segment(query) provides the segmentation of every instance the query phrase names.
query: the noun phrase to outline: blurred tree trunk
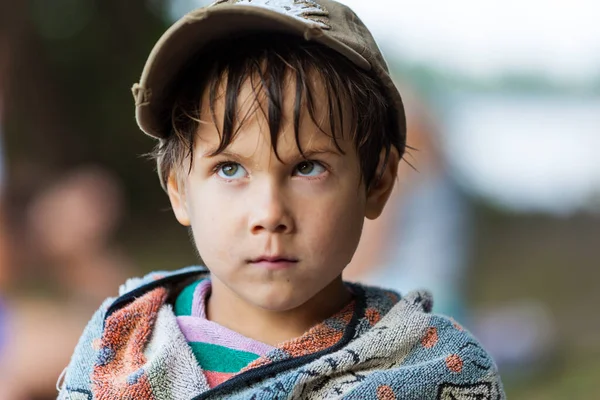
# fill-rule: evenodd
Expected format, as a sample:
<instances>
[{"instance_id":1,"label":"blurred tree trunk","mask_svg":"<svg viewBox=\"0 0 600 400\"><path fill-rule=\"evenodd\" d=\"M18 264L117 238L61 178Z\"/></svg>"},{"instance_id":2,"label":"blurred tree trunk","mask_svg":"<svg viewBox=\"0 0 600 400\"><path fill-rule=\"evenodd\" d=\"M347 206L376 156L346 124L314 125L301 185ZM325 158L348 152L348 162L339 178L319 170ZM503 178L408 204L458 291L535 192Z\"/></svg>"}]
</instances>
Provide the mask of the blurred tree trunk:
<instances>
[{"instance_id":1,"label":"blurred tree trunk","mask_svg":"<svg viewBox=\"0 0 600 400\"><path fill-rule=\"evenodd\" d=\"M60 148L57 141L47 140L52 137L61 138L61 123L60 100L55 98L51 99L51 94L56 93L47 63L43 55L42 43L36 36L27 12L27 2L16 2L0 0L2 4L0 14L7 33L10 65L8 69L8 85L5 92L5 144L9 168L15 165L9 161L20 161L20 157L30 158L41 165L54 165L54 159L61 159ZM14 187L10 181L9 188Z\"/></svg>"},{"instance_id":2,"label":"blurred tree trunk","mask_svg":"<svg viewBox=\"0 0 600 400\"><path fill-rule=\"evenodd\" d=\"M145 60L153 44L165 28L164 18L156 10L164 9L166 0L109 0L30 0L26 1L0 0L0 32L8 39L11 61L5 107L5 143L9 176L8 189L13 205L21 206L35 188L65 170L81 163L99 163L112 169L123 179L131 197L160 193L151 164L137 156L150 150L153 144L139 132L133 117L133 104L130 87L138 79ZM161 201L150 195L145 204L154 210Z\"/></svg>"}]
</instances>

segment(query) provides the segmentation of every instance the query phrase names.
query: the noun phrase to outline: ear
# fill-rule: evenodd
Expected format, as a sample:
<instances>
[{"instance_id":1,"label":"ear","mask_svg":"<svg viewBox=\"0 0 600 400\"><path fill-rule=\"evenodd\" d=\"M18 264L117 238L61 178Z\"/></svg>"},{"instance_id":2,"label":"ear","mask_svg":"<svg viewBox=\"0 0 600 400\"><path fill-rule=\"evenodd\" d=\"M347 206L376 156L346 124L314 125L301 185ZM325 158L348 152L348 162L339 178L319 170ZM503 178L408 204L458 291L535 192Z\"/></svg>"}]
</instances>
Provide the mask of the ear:
<instances>
[{"instance_id":1,"label":"ear","mask_svg":"<svg viewBox=\"0 0 600 400\"><path fill-rule=\"evenodd\" d=\"M185 226L191 226L190 221L185 194L185 189L182 182L177 178L176 173L171 173L168 179L167 184L167 190L171 205L174 212L175 216L179 223Z\"/></svg>"},{"instance_id":2,"label":"ear","mask_svg":"<svg viewBox=\"0 0 600 400\"><path fill-rule=\"evenodd\" d=\"M390 150L388 161L384 169L385 154L385 150L382 150L379 157L379 162L375 178L380 177L367 192L365 217L369 219L375 219L380 216L389 197L392 192L397 176L399 159L398 150L393 146Z\"/></svg>"}]
</instances>

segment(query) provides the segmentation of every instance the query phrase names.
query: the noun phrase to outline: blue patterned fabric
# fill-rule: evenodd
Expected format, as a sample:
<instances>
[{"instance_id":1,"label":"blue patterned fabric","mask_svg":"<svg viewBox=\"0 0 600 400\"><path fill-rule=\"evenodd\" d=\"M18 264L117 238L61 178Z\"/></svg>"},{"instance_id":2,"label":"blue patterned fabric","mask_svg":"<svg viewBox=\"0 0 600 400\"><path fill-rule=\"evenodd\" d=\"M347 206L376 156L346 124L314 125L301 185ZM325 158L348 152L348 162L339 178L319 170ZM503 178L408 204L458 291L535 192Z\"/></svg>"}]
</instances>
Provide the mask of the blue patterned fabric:
<instances>
[{"instance_id":1,"label":"blue patterned fabric","mask_svg":"<svg viewBox=\"0 0 600 400\"><path fill-rule=\"evenodd\" d=\"M170 273L160 273L136 280L123 287L121 298L107 300L88 325L75 351L59 393L59 399L117 398L102 393L119 393L121 398L168 400L179 399L373 399L381 400L405 399L465 399L493 400L505 398L497 368L488 354L470 334L452 320L431 314L432 300L426 292L413 292L399 299L388 291L355 285L356 303L351 320L345 327L342 339L325 350L299 357L280 356L269 363L251 368L211 389L178 326L171 304L158 304L159 312L140 313L140 305L154 294L167 292L191 277L195 279L207 273L202 269L187 269ZM130 361L127 357L104 359L102 345L110 335L127 330L135 332L137 325L144 327L153 326L147 342L137 340L121 343L122 349L142 345L143 367L128 371ZM113 364L114 379L101 381L97 371ZM119 316L127 316L128 326L119 325ZM120 386L111 392L105 385Z\"/></svg>"}]
</instances>

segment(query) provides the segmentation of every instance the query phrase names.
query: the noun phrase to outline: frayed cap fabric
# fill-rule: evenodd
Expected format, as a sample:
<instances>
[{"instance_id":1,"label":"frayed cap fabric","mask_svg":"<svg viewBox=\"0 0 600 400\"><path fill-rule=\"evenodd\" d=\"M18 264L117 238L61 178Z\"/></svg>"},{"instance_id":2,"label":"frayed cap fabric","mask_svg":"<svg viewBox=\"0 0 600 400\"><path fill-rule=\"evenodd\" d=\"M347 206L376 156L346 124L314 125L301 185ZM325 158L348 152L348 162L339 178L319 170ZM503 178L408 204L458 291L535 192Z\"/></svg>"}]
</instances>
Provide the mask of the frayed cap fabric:
<instances>
[{"instance_id":1,"label":"frayed cap fabric","mask_svg":"<svg viewBox=\"0 0 600 400\"><path fill-rule=\"evenodd\" d=\"M169 133L164 131L163 114L169 107L169 90L173 81L189 59L200 52L203 48L216 40L233 37L245 32L267 32L291 34L319 43L336 51L362 69L373 73L380 81L390 102L389 110L397 121L397 126L404 139L406 128L405 115L401 97L390 76L388 68L382 54L370 32L354 12L349 7L332 0L219 0L209 6L193 10L172 25L158 40L145 63L139 83L133 84L132 91L135 102L135 116L140 129L148 135L157 139L164 139Z\"/></svg>"}]
</instances>

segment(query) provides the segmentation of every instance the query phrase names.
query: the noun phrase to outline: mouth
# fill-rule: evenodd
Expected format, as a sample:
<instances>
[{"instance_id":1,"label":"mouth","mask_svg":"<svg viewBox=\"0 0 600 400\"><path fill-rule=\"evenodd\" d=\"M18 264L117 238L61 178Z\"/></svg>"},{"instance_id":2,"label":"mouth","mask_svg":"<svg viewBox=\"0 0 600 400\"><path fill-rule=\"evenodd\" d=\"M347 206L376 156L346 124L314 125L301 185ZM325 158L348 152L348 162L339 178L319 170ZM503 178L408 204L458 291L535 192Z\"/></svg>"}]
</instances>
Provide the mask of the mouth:
<instances>
[{"instance_id":1,"label":"mouth","mask_svg":"<svg viewBox=\"0 0 600 400\"><path fill-rule=\"evenodd\" d=\"M295 258L283 256L263 256L248 260L247 263L254 266L270 270L277 270L290 268L297 264L299 260Z\"/></svg>"}]
</instances>

